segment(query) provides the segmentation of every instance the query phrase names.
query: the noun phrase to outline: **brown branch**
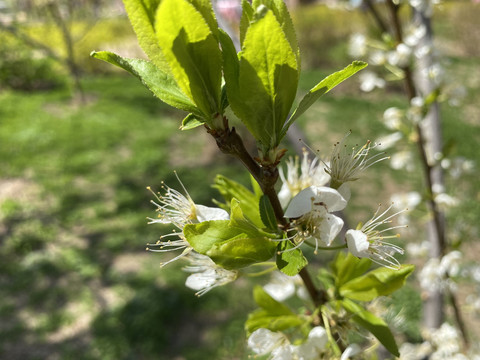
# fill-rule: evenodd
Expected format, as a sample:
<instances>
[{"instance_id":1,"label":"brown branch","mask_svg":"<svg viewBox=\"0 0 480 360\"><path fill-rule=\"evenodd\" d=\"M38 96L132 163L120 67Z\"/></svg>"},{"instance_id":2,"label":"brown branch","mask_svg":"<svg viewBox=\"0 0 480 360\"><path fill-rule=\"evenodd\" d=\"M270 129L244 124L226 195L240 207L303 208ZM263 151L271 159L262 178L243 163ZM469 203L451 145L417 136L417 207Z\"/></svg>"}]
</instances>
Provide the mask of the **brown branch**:
<instances>
[{"instance_id":1,"label":"brown branch","mask_svg":"<svg viewBox=\"0 0 480 360\"><path fill-rule=\"evenodd\" d=\"M234 156L242 162L242 163L258 183L264 193L269 199L273 208L278 223L286 230L289 224L284 216L284 213L274 187L278 177L277 161L275 161L269 165L265 164L261 165L255 161L245 148L243 141L236 131L234 127L230 129L226 118L224 118L224 129L213 129L207 128L207 132L213 136L220 150L224 153ZM326 291L317 289L310 275L304 267L299 274L303 281L315 306L318 307L327 301Z\"/></svg>"}]
</instances>

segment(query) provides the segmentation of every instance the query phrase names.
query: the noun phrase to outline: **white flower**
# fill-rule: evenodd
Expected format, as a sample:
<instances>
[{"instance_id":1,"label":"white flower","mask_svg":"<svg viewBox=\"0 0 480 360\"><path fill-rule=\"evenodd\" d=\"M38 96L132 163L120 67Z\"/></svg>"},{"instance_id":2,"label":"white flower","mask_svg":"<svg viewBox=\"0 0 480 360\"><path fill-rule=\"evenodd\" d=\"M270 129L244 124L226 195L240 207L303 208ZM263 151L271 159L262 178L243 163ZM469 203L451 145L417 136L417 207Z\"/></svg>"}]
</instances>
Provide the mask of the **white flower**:
<instances>
[{"instance_id":1,"label":"white flower","mask_svg":"<svg viewBox=\"0 0 480 360\"><path fill-rule=\"evenodd\" d=\"M429 252L430 248L430 243L427 241L422 241L420 244L416 243L411 243L407 244L407 248L406 250L409 255L409 256L414 257L423 258L427 256Z\"/></svg>"},{"instance_id":2,"label":"white flower","mask_svg":"<svg viewBox=\"0 0 480 360\"><path fill-rule=\"evenodd\" d=\"M343 226L343 220L331 213L342 210L346 207L347 202L337 190L327 187L312 186L303 190L292 199L285 213L285 217L292 219L297 233L294 237L294 240L297 245L290 250L298 247L306 240L313 238L316 244L316 252L318 248L318 240L329 246L338 234Z\"/></svg>"},{"instance_id":3,"label":"white flower","mask_svg":"<svg viewBox=\"0 0 480 360\"><path fill-rule=\"evenodd\" d=\"M284 274L278 271L275 271L272 276L272 280L267 284L262 287L271 297L280 302L282 302L294 295L296 291L296 285L302 283L300 278L298 275L293 277Z\"/></svg>"},{"instance_id":4,"label":"white flower","mask_svg":"<svg viewBox=\"0 0 480 360\"><path fill-rule=\"evenodd\" d=\"M390 167L396 170L401 170L405 169L407 172L411 172L415 170L414 159L413 155L410 151L406 150L404 150L391 155L390 162Z\"/></svg>"},{"instance_id":5,"label":"white flower","mask_svg":"<svg viewBox=\"0 0 480 360\"><path fill-rule=\"evenodd\" d=\"M370 64L379 66L380 65L384 65L387 59L386 60L386 55L384 51L378 50L376 51L372 51L369 57L369 62Z\"/></svg>"},{"instance_id":6,"label":"white flower","mask_svg":"<svg viewBox=\"0 0 480 360\"><path fill-rule=\"evenodd\" d=\"M281 333L277 332L273 332L265 328L261 328L254 331L250 336L247 343L249 348L254 352L259 355L264 355L270 353L272 350L288 341L285 336Z\"/></svg>"},{"instance_id":7,"label":"white flower","mask_svg":"<svg viewBox=\"0 0 480 360\"><path fill-rule=\"evenodd\" d=\"M387 59L390 64L394 66L403 67L407 66L410 62L410 58L412 54L412 49L408 46L402 43L398 45L394 51L389 52Z\"/></svg>"},{"instance_id":8,"label":"white flower","mask_svg":"<svg viewBox=\"0 0 480 360\"><path fill-rule=\"evenodd\" d=\"M449 208L454 207L459 205L459 200L456 198L449 195L445 193L438 193L440 194L436 194L434 199L436 204L443 210L447 210Z\"/></svg>"},{"instance_id":9,"label":"white flower","mask_svg":"<svg viewBox=\"0 0 480 360\"><path fill-rule=\"evenodd\" d=\"M418 25L420 24L411 23L405 30L404 41L405 44L411 47L413 47L417 46L419 42L426 34L426 27L422 24Z\"/></svg>"},{"instance_id":10,"label":"white flower","mask_svg":"<svg viewBox=\"0 0 480 360\"><path fill-rule=\"evenodd\" d=\"M395 145L399 140L403 138L403 134L401 132L397 131L388 135L383 136L377 139L377 141L375 141L379 144L377 146L378 150L385 150Z\"/></svg>"},{"instance_id":11,"label":"white flower","mask_svg":"<svg viewBox=\"0 0 480 360\"><path fill-rule=\"evenodd\" d=\"M163 183L164 194L156 194L148 187L147 189L153 193L157 201L151 201L157 208L158 215L156 219L149 218L149 224L157 223L174 225L179 231L175 230L171 233L161 236L159 241L155 244L148 244L147 250L154 252L165 252L183 250L181 254L166 262L161 264L162 267L190 253L193 249L183 236L183 229L186 224L196 223L211 220L225 220L229 219L229 215L224 209L203 206L195 204L188 193L177 175L177 178L185 192L187 196L168 186ZM169 240L172 236L175 240Z\"/></svg>"},{"instance_id":12,"label":"white flower","mask_svg":"<svg viewBox=\"0 0 480 360\"><path fill-rule=\"evenodd\" d=\"M293 347L293 351L297 359L304 360L315 360L321 358L320 355L326 348L328 341L328 337L325 329L321 326L316 326L310 330L308 337L306 342L300 345Z\"/></svg>"},{"instance_id":13,"label":"white flower","mask_svg":"<svg viewBox=\"0 0 480 360\"><path fill-rule=\"evenodd\" d=\"M359 79L361 83L360 85L360 89L365 92L370 92L376 88L376 87L380 88L384 88L386 83L385 80L377 76L374 72L368 71L360 72Z\"/></svg>"},{"instance_id":14,"label":"white flower","mask_svg":"<svg viewBox=\"0 0 480 360\"><path fill-rule=\"evenodd\" d=\"M397 210L408 208L406 209L411 210L421 203L422 198L420 194L419 193L415 191L410 191L412 192L393 194L390 199L393 204L394 204L394 208L399 209Z\"/></svg>"},{"instance_id":15,"label":"white flower","mask_svg":"<svg viewBox=\"0 0 480 360\"><path fill-rule=\"evenodd\" d=\"M400 265L397 259L393 255L397 253L403 254L403 249L393 244L384 241L384 239L393 238L398 238L399 234L383 236L385 232L404 226L396 226L381 230L376 229L381 225L391 223L391 219L399 213L390 215L382 219L392 207L392 205L377 217L380 208L376 211L373 217L368 221L358 230L349 229L346 233L347 246L350 252L355 256L360 258L365 257L369 258L377 264L390 268L397 269Z\"/></svg>"},{"instance_id":16,"label":"white flower","mask_svg":"<svg viewBox=\"0 0 480 360\"><path fill-rule=\"evenodd\" d=\"M383 117L384 123L386 127L392 130L398 130L400 127L402 123L403 113L403 111L399 109L394 107L389 107L391 108L386 109L383 115Z\"/></svg>"},{"instance_id":17,"label":"white flower","mask_svg":"<svg viewBox=\"0 0 480 360\"><path fill-rule=\"evenodd\" d=\"M196 295L201 296L215 287L224 285L233 281L237 278L239 272L227 270L215 264L208 256L202 255L192 251L185 257L190 263L190 265L183 268L184 271L189 272L194 274L188 276L185 285L190 288L197 291Z\"/></svg>"},{"instance_id":18,"label":"white flower","mask_svg":"<svg viewBox=\"0 0 480 360\"><path fill-rule=\"evenodd\" d=\"M378 145L375 144L372 146L370 141L367 141L359 150L355 147L348 149L345 144L345 140L350 133L350 131L341 141L336 143L330 159L330 165L326 167L326 171L331 177L331 186L340 190L339 186L349 181L354 181L359 179L360 173L371 166L380 161L388 159L388 157L381 157L385 154L382 152L369 157L370 151Z\"/></svg>"},{"instance_id":19,"label":"white flower","mask_svg":"<svg viewBox=\"0 0 480 360\"><path fill-rule=\"evenodd\" d=\"M328 183L331 177L325 172L325 164L316 157L315 159L311 160L308 157L308 153L304 148L302 161L300 165L298 156L294 158L290 157L286 163L287 167L287 176L284 175L283 168L280 168L279 174L283 183L280 191L278 195L280 202L283 207L287 206L290 200L302 190L313 185L322 186Z\"/></svg>"},{"instance_id":20,"label":"white flower","mask_svg":"<svg viewBox=\"0 0 480 360\"><path fill-rule=\"evenodd\" d=\"M340 360L346 360L355 355L360 353L361 351L361 349L359 345L357 344L352 344L348 346L342 354Z\"/></svg>"},{"instance_id":21,"label":"white flower","mask_svg":"<svg viewBox=\"0 0 480 360\"><path fill-rule=\"evenodd\" d=\"M367 45L366 38L363 34L357 33L353 35L352 35L349 42L349 55L354 58L362 57L366 55L367 49Z\"/></svg>"}]
</instances>

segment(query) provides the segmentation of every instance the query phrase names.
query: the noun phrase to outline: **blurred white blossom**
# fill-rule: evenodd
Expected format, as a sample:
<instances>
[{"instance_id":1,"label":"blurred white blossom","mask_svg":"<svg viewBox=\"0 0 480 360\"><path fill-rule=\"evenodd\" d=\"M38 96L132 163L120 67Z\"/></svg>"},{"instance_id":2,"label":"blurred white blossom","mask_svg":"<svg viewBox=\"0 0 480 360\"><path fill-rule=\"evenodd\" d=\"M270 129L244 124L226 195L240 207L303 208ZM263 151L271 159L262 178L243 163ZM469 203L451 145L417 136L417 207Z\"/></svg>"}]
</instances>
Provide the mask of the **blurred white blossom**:
<instances>
[{"instance_id":1,"label":"blurred white blossom","mask_svg":"<svg viewBox=\"0 0 480 360\"><path fill-rule=\"evenodd\" d=\"M401 126L404 113L403 111L399 109L394 107L391 107L386 109L383 115L383 120L386 127L392 130L398 130Z\"/></svg>"},{"instance_id":2,"label":"blurred white blossom","mask_svg":"<svg viewBox=\"0 0 480 360\"><path fill-rule=\"evenodd\" d=\"M393 169L398 170L405 170L408 172L412 172L416 169L415 168L414 158L413 153L407 150L403 150L403 151L398 152L391 155L390 160L390 165Z\"/></svg>"},{"instance_id":3,"label":"blurred white blossom","mask_svg":"<svg viewBox=\"0 0 480 360\"><path fill-rule=\"evenodd\" d=\"M367 41L365 35L359 33L355 33L350 37L349 46L349 55L354 58L360 58L366 55L367 51Z\"/></svg>"},{"instance_id":4,"label":"blurred white blossom","mask_svg":"<svg viewBox=\"0 0 480 360\"><path fill-rule=\"evenodd\" d=\"M397 131L388 135L383 136L377 139L376 142L378 144L377 147L378 150L385 150L395 145L399 140L403 138L403 134L402 133Z\"/></svg>"},{"instance_id":5,"label":"blurred white blossom","mask_svg":"<svg viewBox=\"0 0 480 360\"><path fill-rule=\"evenodd\" d=\"M386 84L385 80L381 78L373 72L369 71L364 71L359 74L360 85L360 89L365 92L370 92L376 88L376 87L380 88L384 88Z\"/></svg>"},{"instance_id":6,"label":"blurred white blossom","mask_svg":"<svg viewBox=\"0 0 480 360\"><path fill-rule=\"evenodd\" d=\"M403 68L409 65L411 56L412 54L412 49L408 46L402 43L401 43L396 46L395 50L389 52L387 56L387 60L389 64Z\"/></svg>"},{"instance_id":7,"label":"blurred white blossom","mask_svg":"<svg viewBox=\"0 0 480 360\"><path fill-rule=\"evenodd\" d=\"M296 293L301 298L305 299L305 295L309 296L305 291L302 280L298 275L293 277L285 275L279 271L275 271L272 275L271 281L262 287L271 297L280 302L285 301Z\"/></svg>"}]
</instances>

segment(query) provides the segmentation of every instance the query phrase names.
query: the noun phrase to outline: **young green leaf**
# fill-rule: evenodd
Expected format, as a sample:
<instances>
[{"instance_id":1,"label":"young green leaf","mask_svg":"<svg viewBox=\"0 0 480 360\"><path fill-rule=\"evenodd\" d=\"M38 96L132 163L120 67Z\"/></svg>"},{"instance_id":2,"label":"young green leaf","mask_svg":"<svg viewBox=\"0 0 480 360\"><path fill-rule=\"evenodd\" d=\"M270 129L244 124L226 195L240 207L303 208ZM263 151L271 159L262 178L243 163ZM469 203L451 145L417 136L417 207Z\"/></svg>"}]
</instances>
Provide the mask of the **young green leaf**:
<instances>
[{"instance_id":1,"label":"young green leaf","mask_svg":"<svg viewBox=\"0 0 480 360\"><path fill-rule=\"evenodd\" d=\"M153 64L145 60L124 58L108 51L91 52L92 57L102 60L124 69L140 79L145 86L157 97L164 102L179 109L198 114L198 110L190 100L181 90L171 75L161 70Z\"/></svg>"},{"instance_id":2,"label":"young green leaf","mask_svg":"<svg viewBox=\"0 0 480 360\"><path fill-rule=\"evenodd\" d=\"M289 276L295 276L308 264L307 260L300 249L291 250L293 246L290 241L287 240L280 243L277 247L277 253L276 260L277 268L285 274Z\"/></svg>"},{"instance_id":3,"label":"young green leaf","mask_svg":"<svg viewBox=\"0 0 480 360\"><path fill-rule=\"evenodd\" d=\"M341 304L346 311L353 315L351 319L374 335L382 344L387 350L395 356L399 357L399 351L395 339L388 326L382 319L377 317L363 308L363 307L350 300L346 299L340 302Z\"/></svg>"},{"instance_id":4,"label":"young green leaf","mask_svg":"<svg viewBox=\"0 0 480 360\"><path fill-rule=\"evenodd\" d=\"M230 105L235 114L240 118L257 140L261 143L263 150L275 147L281 140L280 135L294 99L298 81L297 63L295 55L280 25L272 11L268 11L262 18L250 24L244 40L239 64L235 60L230 47L224 57L226 87ZM225 51L224 42L222 40L222 47ZM232 65L227 65L230 61Z\"/></svg>"},{"instance_id":5,"label":"young green leaf","mask_svg":"<svg viewBox=\"0 0 480 360\"><path fill-rule=\"evenodd\" d=\"M160 0L123 0L127 14L138 39L140 45L151 61L161 70L165 73L169 73L169 67L161 49L158 44L154 30L155 26L155 14L159 4L160 4Z\"/></svg>"},{"instance_id":6,"label":"young green leaf","mask_svg":"<svg viewBox=\"0 0 480 360\"><path fill-rule=\"evenodd\" d=\"M222 111L221 106L222 57L217 38L213 33L208 23L211 19L206 20L202 13L198 11L194 5L186 0L163 0L157 10L155 27L157 38L174 77L180 88L196 105L201 111L207 123L213 115ZM205 11L204 7L199 5L201 11Z\"/></svg>"},{"instance_id":7,"label":"young green leaf","mask_svg":"<svg viewBox=\"0 0 480 360\"><path fill-rule=\"evenodd\" d=\"M182 125L180 127L181 130L188 130L193 129L204 124L206 122L201 118L200 118L192 113L191 113L185 117L182 121Z\"/></svg>"},{"instance_id":8,"label":"young green leaf","mask_svg":"<svg viewBox=\"0 0 480 360\"><path fill-rule=\"evenodd\" d=\"M341 286L339 290L340 295L352 299L362 301L370 301L380 296L388 295L402 287L405 283L406 279L414 270L414 265L402 265L400 269L378 268L362 276L353 279Z\"/></svg>"},{"instance_id":9,"label":"young green leaf","mask_svg":"<svg viewBox=\"0 0 480 360\"><path fill-rule=\"evenodd\" d=\"M273 236L257 228L242 216L240 208L237 203L232 209L231 220L223 220L209 221L193 224L187 224L182 231L186 239L196 252L207 255L217 264L227 269L236 269L244 267L254 263L266 261L270 259L274 254L276 245L269 237Z\"/></svg>"},{"instance_id":10,"label":"young green leaf","mask_svg":"<svg viewBox=\"0 0 480 360\"><path fill-rule=\"evenodd\" d=\"M277 301L267 294L263 288L257 285L254 289L254 300L260 308L250 314L245 324L246 331L248 336L254 331L260 328L266 328L272 331L281 331L293 327L300 326L305 323L305 320L301 318L292 311L285 305Z\"/></svg>"},{"instance_id":11,"label":"young green leaf","mask_svg":"<svg viewBox=\"0 0 480 360\"><path fill-rule=\"evenodd\" d=\"M250 25L250 23L253 19L254 13L254 11L252 6L248 0L242 0L242 16L241 16L239 28L240 32L240 42L241 46L243 46L244 38L245 40L245 35Z\"/></svg>"},{"instance_id":12,"label":"young green leaf","mask_svg":"<svg viewBox=\"0 0 480 360\"><path fill-rule=\"evenodd\" d=\"M225 177L217 174L213 187L217 189L229 205L234 197L236 199L240 202L240 206L245 217L255 224L258 228L262 228L265 226L262 221L261 218L258 205L261 194L255 194L239 183Z\"/></svg>"},{"instance_id":13,"label":"young green leaf","mask_svg":"<svg viewBox=\"0 0 480 360\"><path fill-rule=\"evenodd\" d=\"M297 59L298 71L300 71L300 56L298 44L293 22L291 18L284 0L253 0L252 4L254 9L257 9L261 5L265 5L268 9L272 10L284 33Z\"/></svg>"},{"instance_id":14,"label":"young green leaf","mask_svg":"<svg viewBox=\"0 0 480 360\"><path fill-rule=\"evenodd\" d=\"M301 115L323 95L328 92L339 84L367 66L367 63L360 61L355 61L345 68L326 77L306 94L300 102L297 108L296 108L283 129L283 134L285 134L292 123Z\"/></svg>"},{"instance_id":15,"label":"young green leaf","mask_svg":"<svg viewBox=\"0 0 480 360\"><path fill-rule=\"evenodd\" d=\"M366 258L360 259L354 256L349 252L348 253L342 252L338 252L334 260L330 265L335 276L335 285L338 289L344 284L351 280L363 275L370 267L372 263L370 259Z\"/></svg>"},{"instance_id":16,"label":"young green leaf","mask_svg":"<svg viewBox=\"0 0 480 360\"><path fill-rule=\"evenodd\" d=\"M278 230L278 226L275 215L273 207L270 202L270 201L266 195L262 195L260 199L259 206L260 214L262 222L263 222L268 230L275 232Z\"/></svg>"}]
</instances>

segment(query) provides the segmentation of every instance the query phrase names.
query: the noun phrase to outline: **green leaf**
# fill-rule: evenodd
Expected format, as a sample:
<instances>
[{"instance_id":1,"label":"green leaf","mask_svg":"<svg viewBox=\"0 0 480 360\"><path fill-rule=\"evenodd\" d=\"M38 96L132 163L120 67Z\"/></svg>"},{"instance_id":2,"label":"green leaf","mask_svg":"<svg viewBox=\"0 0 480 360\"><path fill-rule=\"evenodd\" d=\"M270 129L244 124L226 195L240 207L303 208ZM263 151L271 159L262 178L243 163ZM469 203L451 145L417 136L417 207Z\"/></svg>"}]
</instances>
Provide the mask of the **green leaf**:
<instances>
[{"instance_id":1,"label":"green leaf","mask_svg":"<svg viewBox=\"0 0 480 360\"><path fill-rule=\"evenodd\" d=\"M402 265L400 269L378 268L360 277L355 278L341 286L339 290L340 295L352 299L362 301L370 301L380 296L388 295L402 287L405 283L406 279L414 270L414 265Z\"/></svg>"},{"instance_id":2,"label":"green leaf","mask_svg":"<svg viewBox=\"0 0 480 360\"><path fill-rule=\"evenodd\" d=\"M219 28L215 16L211 0L188 0L202 16L205 20L215 38L218 38L218 32Z\"/></svg>"},{"instance_id":3,"label":"green leaf","mask_svg":"<svg viewBox=\"0 0 480 360\"><path fill-rule=\"evenodd\" d=\"M263 5L272 10L277 20L280 24L283 31L297 59L298 72L300 69L300 56L298 44L293 22L291 18L284 0L253 0L253 6L256 10L258 6Z\"/></svg>"},{"instance_id":4,"label":"green leaf","mask_svg":"<svg viewBox=\"0 0 480 360\"><path fill-rule=\"evenodd\" d=\"M395 339L388 326L382 319L369 312L362 307L351 300L346 299L341 302L344 309L348 312L353 315L352 319L358 324L372 333L382 344L387 350L395 356L399 357L399 351Z\"/></svg>"},{"instance_id":5,"label":"green leaf","mask_svg":"<svg viewBox=\"0 0 480 360\"><path fill-rule=\"evenodd\" d=\"M225 77L228 97L231 108L247 127L257 140L261 143L263 151L270 148L277 146L281 139L280 134L285 122L296 94L298 80L297 63L295 55L272 11L268 11L264 17L250 24L243 43L243 48L240 54L240 62L235 61L235 56L230 48L224 46L225 41L221 39L224 55ZM225 48L228 50L225 54Z\"/></svg>"},{"instance_id":6,"label":"green leaf","mask_svg":"<svg viewBox=\"0 0 480 360\"><path fill-rule=\"evenodd\" d=\"M182 231L186 239L193 248L197 252L208 256L217 264L227 269L236 269L244 267L254 263L267 261L274 255L276 244L268 238L265 232L255 228L252 224L247 222L245 218L241 219L237 218L230 220L223 220L207 221L195 224L187 224ZM233 211L237 211L240 209L238 205Z\"/></svg>"},{"instance_id":7,"label":"green leaf","mask_svg":"<svg viewBox=\"0 0 480 360\"><path fill-rule=\"evenodd\" d=\"M258 205L261 194L255 194L239 183L220 175L216 176L213 188L216 188L227 202L230 204L233 198L237 199L240 203L240 206L244 215L259 228L263 228L265 226L262 221L261 218Z\"/></svg>"},{"instance_id":8,"label":"green leaf","mask_svg":"<svg viewBox=\"0 0 480 360\"><path fill-rule=\"evenodd\" d=\"M255 301L261 309L259 309L251 313L248 318L245 325L248 336L254 331L260 328L266 328L272 331L281 331L293 327L301 326L305 321L289 309L288 307L274 299L264 291L262 287L256 286L254 289L254 297Z\"/></svg>"},{"instance_id":9,"label":"green leaf","mask_svg":"<svg viewBox=\"0 0 480 360\"><path fill-rule=\"evenodd\" d=\"M252 20L254 15L254 11L252 5L246 0L242 0L242 16L241 16L239 28L240 32L240 42L241 46L243 46L244 38L245 40L245 35Z\"/></svg>"},{"instance_id":10,"label":"green leaf","mask_svg":"<svg viewBox=\"0 0 480 360\"><path fill-rule=\"evenodd\" d=\"M227 269L239 269L258 262L268 261L274 255L276 244L266 237L259 236L257 237L251 237L244 233L240 233L239 235L221 243L215 244L206 254L217 264Z\"/></svg>"},{"instance_id":11,"label":"green leaf","mask_svg":"<svg viewBox=\"0 0 480 360\"><path fill-rule=\"evenodd\" d=\"M289 276L294 276L298 274L308 263L301 250L297 249L288 251L285 251L293 248L293 244L287 240L280 243L277 247L277 253L276 260L277 268L285 274Z\"/></svg>"},{"instance_id":12,"label":"green leaf","mask_svg":"<svg viewBox=\"0 0 480 360\"><path fill-rule=\"evenodd\" d=\"M364 274L370 267L372 263L370 259L366 258L360 259L354 256L349 252L338 252L336 257L334 261L330 265L332 269L335 276L335 284L337 289L347 282L360 276Z\"/></svg>"},{"instance_id":13,"label":"green leaf","mask_svg":"<svg viewBox=\"0 0 480 360\"><path fill-rule=\"evenodd\" d=\"M201 13L192 4L185 0L162 0L157 12L155 28L158 40L172 72L180 88L196 105L201 111L205 119L211 119L214 114L221 112L221 90L222 68L222 57L218 42L209 25Z\"/></svg>"},{"instance_id":14,"label":"green leaf","mask_svg":"<svg viewBox=\"0 0 480 360\"><path fill-rule=\"evenodd\" d=\"M278 226L275 215L273 207L270 202L269 198L265 195L262 195L261 199L260 197L259 207L261 219L266 228L272 231L278 231Z\"/></svg>"},{"instance_id":15,"label":"green leaf","mask_svg":"<svg viewBox=\"0 0 480 360\"><path fill-rule=\"evenodd\" d=\"M171 75L161 70L150 62L144 60L124 58L108 51L91 52L92 57L102 60L124 69L140 79L144 85L158 97L162 101L176 108L198 114L198 110L190 100L181 90Z\"/></svg>"},{"instance_id":16,"label":"green leaf","mask_svg":"<svg viewBox=\"0 0 480 360\"><path fill-rule=\"evenodd\" d=\"M160 4L160 0L123 0L127 14L138 39L140 45L151 61L161 70L165 73L169 73L169 69L168 64L160 47L158 44L154 29L155 27L155 14L159 4Z\"/></svg>"},{"instance_id":17,"label":"green leaf","mask_svg":"<svg viewBox=\"0 0 480 360\"><path fill-rule=\"evenodd\" d=\"M345 68L326 77L306 94L302 99L283 129L283 133L285 134L292 123L300 116L323 95L328 92L339 84L367 66L367 63L360 61L355 61Z\"/></svg>"},{"instance_id":18,"label":"green leaf","mask_svg":"<svg viewBox=\"0 0 480 360\"><path fill-rule=\"evenodd\" d=\"M204 124L206 122L201 118L200 118L194 114L192 113L191 113L185 117L182 122L182 124L180 127L181 130L189 130L195 128Z\"/></svg>"},{"instance_id":19,"label":"green leaf","mask_svg":"<svg viewBox=\"0 0 480 360\"><path fill-rule=\"evenodd\" d=\"M183 233L185 237L194 250L201 254L205 254L217 243L225 241L236 237L237 236L244 236L244 234L238 230L229 226L230 220L213 220L211 221L207 221L194 224L188 224L184 226Z\"/></svg>"}]
</instances>

